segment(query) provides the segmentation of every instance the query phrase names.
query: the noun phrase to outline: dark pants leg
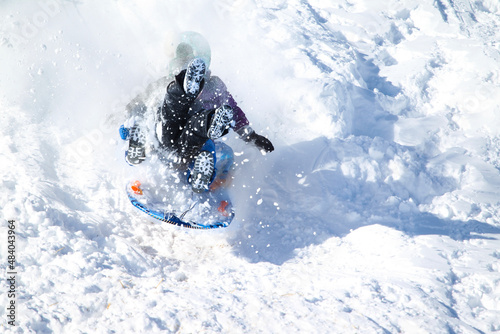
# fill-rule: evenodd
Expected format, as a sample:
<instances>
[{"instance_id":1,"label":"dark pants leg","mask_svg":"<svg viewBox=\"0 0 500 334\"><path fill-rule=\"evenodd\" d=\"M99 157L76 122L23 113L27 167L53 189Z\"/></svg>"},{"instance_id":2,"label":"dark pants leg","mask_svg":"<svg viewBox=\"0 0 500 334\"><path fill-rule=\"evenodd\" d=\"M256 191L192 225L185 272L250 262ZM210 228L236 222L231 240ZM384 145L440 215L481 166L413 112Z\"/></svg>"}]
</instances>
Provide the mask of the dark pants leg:
<instances>
[{"instance_id":1,"label":"dark pants leg","mask_svg":"<svg viewBox=\"0 0 500 334\"><path fill-rule=\"evenodd\" d=\"M185 72L184 70L167 86L167 90L162 107L158 111L158 118L161 123L162 132L158 139L166 149L177 153L184 162L188 162L195 158L201 148L208 138L207 131L210 118L214 110L206 111L203 110L196 112L190 108L197 97L185 93L183 87ZM201 87L203 88L204 82L202 80Z\"/></svg>"},{"instance_id":2,"label":"dark pants leg","mask_svg":"<svg viewBox=\"0 0 500 334\"><path fill-rule=\"evenodd\" d=\"M186 124L189 117L190 108L196 97L185 93L182 86L183 79L186 71L182 71L167 87L167 91L165 96L163 105L158 109L158 118L161 123L162 129L161 138L158 138L166 148L175 149L175 145L182 131Z\"/></svg>"},{"instance_id":3,"label":"dark pants leg","mask_svg":"<svg viewBox=\"0 0 500 334\"><path fill-rule=\"evenodd\" d=\"M214 113L214 109L209 110L201 110L190 116L181 132L176 144L176 149L179 155L184 159L188 161L193 160L199 153L202 147L209 139L207 133L211 119Z\"/></svg>"}]
</instances>

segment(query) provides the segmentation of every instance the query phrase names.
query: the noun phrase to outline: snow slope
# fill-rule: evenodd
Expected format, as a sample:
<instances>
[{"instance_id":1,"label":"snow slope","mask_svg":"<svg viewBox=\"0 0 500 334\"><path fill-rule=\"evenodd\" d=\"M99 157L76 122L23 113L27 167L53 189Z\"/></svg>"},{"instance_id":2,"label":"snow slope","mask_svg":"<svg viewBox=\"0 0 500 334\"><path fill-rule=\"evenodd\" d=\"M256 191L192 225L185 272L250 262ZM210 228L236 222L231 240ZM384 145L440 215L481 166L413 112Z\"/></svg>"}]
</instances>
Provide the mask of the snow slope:
<instances>
[{"instance_id":1,"label":"snow slope","mask_svg":"<svg viewBox=\"0 0 500 334\"><path fill-rule=\"evenodd\" d=\"M497 132L500 125L500 6L496 0L377 1L369 0L334 0L98 1L42 0L35 2L4 0L0 6L0 142L0 185L0 268L3 290L0 294L1 331L16 333L296 333L500 333L500 138ZM231 190L238 216L228 229L214 232L186 230L147 222L127 202L123 188L131 169L123 162L123 146L117 135L125 104L151 82L164 74L177 32L188 30L201 31L212 45L212 71L223 78L257 131L271 138L277 150L264 156L231 134L227 140L237 154L238 170ZM7 323L7 222L15 219L17 238L17 327Z\"/></svg>"}]
</instances>

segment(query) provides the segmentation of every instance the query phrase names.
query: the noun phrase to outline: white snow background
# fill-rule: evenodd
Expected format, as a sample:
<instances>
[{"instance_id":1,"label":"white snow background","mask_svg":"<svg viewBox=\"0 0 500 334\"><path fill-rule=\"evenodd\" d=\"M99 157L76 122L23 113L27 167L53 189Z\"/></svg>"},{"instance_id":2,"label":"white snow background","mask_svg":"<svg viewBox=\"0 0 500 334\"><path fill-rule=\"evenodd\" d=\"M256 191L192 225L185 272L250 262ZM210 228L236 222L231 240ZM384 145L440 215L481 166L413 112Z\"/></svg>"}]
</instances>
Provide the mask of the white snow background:
<instances>
[{"instance_id":1,"label":"white snow background","mask_svg":"<svg viewBox=\"0 0 500 334\"><path fill-rule=\"evenodd\" d=\"M500 6L497 0L288 0L141 1L53 0L22 1L5 0L0 3L0 307L0 331L12 333L500 333ZM224 80L256 130L271 139L277 150L264 156L231 133L227 141L236 152L238 168L231 191L237 216L228 230L195 231L149 222L136 212L125 197L124 186L131 169L123 160L123 143L117 134L126 102L165 73L172 49L172 36L187 29L204 33L212 48L212 71ZM7 219L16 221L17 287L17 327L7 323Z\"/></svg>"}]
</instances>

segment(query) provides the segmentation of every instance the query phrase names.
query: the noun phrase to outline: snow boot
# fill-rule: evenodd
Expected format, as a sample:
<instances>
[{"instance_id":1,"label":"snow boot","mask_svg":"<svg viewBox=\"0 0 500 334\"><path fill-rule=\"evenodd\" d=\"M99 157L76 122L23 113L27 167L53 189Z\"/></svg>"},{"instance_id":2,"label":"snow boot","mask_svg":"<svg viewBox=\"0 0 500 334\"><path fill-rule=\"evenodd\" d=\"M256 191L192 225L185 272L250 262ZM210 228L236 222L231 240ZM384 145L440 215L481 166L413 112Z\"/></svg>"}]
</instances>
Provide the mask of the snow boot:
<instances>
[{"instance_id":1,"label":"snow boot","mask_svg":"<svg viewBox=\"0 0 500 334\"><path fill-rule=\"evenodd\" d=\"M206 68L205 62L200 58L194 58L189 64L187 68L183 83L183 88L186 93L193 96L197 96L200 91L201 84L205 74Z\"/></svg>"},{"instance_id":2,"label":"snow boot","mask_svg":"<svg viewBox=\"0 0 500 334\"><path fill-rule=\"evenodd\" d=\"M129 148L126 153L126 161L131 165L137 165L141 163L145 160L145 136L142 132L138 126L133 126L130 130Z\"/></svg>"},{"instance_id":3,"label":"snow boot","mask_svg":"<svg viewBox=\"0 0 500 334\"><path fill-rule=\"evenodd\" d=\"M224 106L217 108L212 118L210 126L207 132L208 138L214 140L219 138L226 134L233 120L233 111L231 107L225 104Z\"/></svg>"},{"instance_id":4,"label":"snow boot","mask_svg":"<svg viewBox=\"0 0 500 334\"><path fill-rule=\"evenodd\" d=\"M197 193L201 193L207 191L209 188L210 183L215 170L215 163L214 158L212 153L208 151L201 151L198 155L194 162L194 164L191 176L191 182L192 190Z\"/></svg>"}]
</instances>

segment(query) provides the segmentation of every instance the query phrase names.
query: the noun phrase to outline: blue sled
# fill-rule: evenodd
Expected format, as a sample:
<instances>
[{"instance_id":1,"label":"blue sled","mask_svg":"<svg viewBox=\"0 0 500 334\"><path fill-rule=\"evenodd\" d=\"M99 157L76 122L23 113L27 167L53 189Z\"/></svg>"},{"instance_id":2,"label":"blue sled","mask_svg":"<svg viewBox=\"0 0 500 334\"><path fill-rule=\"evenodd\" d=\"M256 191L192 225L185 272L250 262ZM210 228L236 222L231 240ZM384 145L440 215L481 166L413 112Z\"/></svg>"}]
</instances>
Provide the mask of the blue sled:
<instances>
[{"instance_id":1,"label":"blue sled","mask_svg":"<svg viewBox=\"0 0 500 334\"><path fill-rule=\"evenodd\" d=\"M193 193L190 187L181 186L157 195L155 191L151 191L153 187L146 184L142 185L138 181L128 184L126 189L128 197L133 206L155 220L182 227L197 229L210 229L223 228L229 226L235 215L232 205L225 187L230 177L234 159L234 155L232 149L227 145L216 141L214 151L217 158L216 163L216 167L217 175L214 179L214 184L221 185L217 189L213 189L204 193L198 194ZM181 202L177 199L181 197Z\"/></svg>"}]
</instances>

